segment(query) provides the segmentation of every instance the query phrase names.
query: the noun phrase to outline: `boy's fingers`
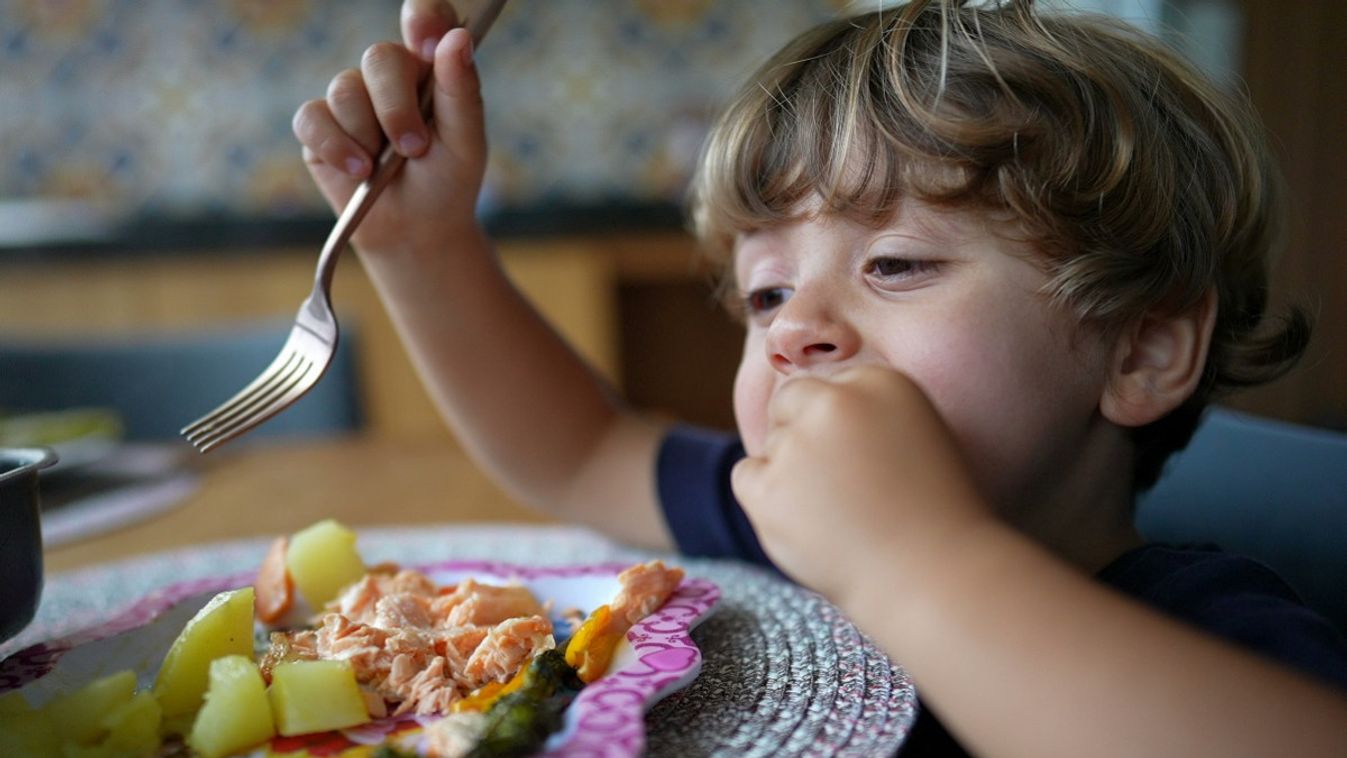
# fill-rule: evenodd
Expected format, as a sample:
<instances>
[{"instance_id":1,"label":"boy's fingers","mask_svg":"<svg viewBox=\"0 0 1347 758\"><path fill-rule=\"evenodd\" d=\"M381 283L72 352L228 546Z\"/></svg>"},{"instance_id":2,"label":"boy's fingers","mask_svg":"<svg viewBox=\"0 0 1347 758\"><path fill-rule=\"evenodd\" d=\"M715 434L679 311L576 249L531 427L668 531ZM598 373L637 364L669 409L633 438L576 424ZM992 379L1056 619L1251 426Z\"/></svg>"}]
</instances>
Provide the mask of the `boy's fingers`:
<instances>
[{"instance_id":1,"label":"boy's fingers","mask_svg":"<svg viewBox=\"0 0 1347 758\"><path fill-rule=\"evenodd\" d=\"M362 147L341 128L333 116L325 100L317 99L306 102L297 110L292 122L292 128L296 137L312 157L308 162L318 161L345 173L357 179L362 178L369 172L371 164Z\"/></svg>"},{"instance_id":2,"label":"boy's fingers","mask_svg":"<svg viewBox=\"0 0 1347 758\"><path fill-rule=\"evenodd\" d=\"M397 151L408 157L416 157L424 153L429 144L429 132L419 107L418 80L421 66L408 50L392 42L380 42L367 49L361 61L361 73L366 84L376 117L382 129Z\"/></svg>"},{"instance_id":3,"label":"boy's fingers","mask_svg":"<svg viewBox=\"0 0 1347 758\"><path fill-rule=\"evenodd\" d=\"M383 144L383 133L374 111L372 102L360 71L356 69L348 69L338 74L330 83L326 95L328 106L337 124L361 146L370 158L376 157Z\"/></svg>"},{"instance_id":4,"label":"boy's fingers","mask_svg":"<svg viewBox=\"0 0 1347 758\"><path fill-rule=\"evenodd\" d=\"M757 457L747 457L740 460L732 467L730 481L732 490L738 500L749 508L756 503L757 486L762 470L765 465L765 460Z\"/></svg>"},{"instance_id":5,"label":"boy's fingers","mask_svg":"<svg viewBox=\"0 0 1347 758\"><path fill-rule=\"evenodd\" d=\"M302 156L305 163L309 168L321 193L333 207L340 208L345 206L354 193L359 181L330 166L322 160L308 147L304 146L302 150Z\"/></svg>"},{"instance_id":6,"label":"boy's fingers","mask_svg":"<svg viewBox=\"0 0 1347 758\"><path fill-rule=\"evenodd\" d=\"M443 0L404 0L401 12L401 26L404 44L425 62L432 61L437 43L449 30L459 25L457 13L451 4Z\"/></svg>"},{"instance_id":7,"label":"boy's fingers","mask_svg":"<svg viewBox=\"0 0 1347 758\"><path fill-rule=\"evenodd\" d=\"M800 377L786 382L776 390L768 406L768 417L769 425L774 428L788 424L799 416L800 411L818 394L822 386L822 380L809 377Z\"/></svg>"},{"instance_id":8,"label":"boy's fingers","mask_svg":"<svg viewBox=\"0 0 1347 758\"><path fill-rule=\"evenodd\" d=\"M486 150L482 96L477 68L473 62L471 35L461 27L446 34L436 51L434 67L435 84L433 117L434 125L440 139L450 150L479 162L483 160Z\"/></svg>"}]
</instances>

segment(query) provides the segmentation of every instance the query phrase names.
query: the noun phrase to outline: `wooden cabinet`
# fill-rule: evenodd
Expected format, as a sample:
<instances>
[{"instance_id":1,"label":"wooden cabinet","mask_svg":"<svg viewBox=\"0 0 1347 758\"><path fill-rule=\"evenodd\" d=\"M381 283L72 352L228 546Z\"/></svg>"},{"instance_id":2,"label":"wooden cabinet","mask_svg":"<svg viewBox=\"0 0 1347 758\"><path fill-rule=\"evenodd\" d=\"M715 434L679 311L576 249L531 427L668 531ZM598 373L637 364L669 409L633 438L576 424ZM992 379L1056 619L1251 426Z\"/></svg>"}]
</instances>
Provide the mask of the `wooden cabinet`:
<instances>
[{"instance_id":1,"label":"wooden cabinet","mask_svg":"<svg viewBox=\"0 0 1347 758\"><path fill-rule=\"evenodd\" d=\"M316 254L312 249L264 249L225 253L107 257L103 259L0 262L0 333L27 337L111 335L200 328L268 319L291 319L311 287ZM620 378L613 260L601 246L585 240L550 240L501 245L504 264L517 284L600 371L617 382ZM356 256L343 258L334 281L333 302L344 325L359 330L358 358L370 430L392 436L415 437L446 434Z\"/></svg>"},{"instance_id":2,"label":"wooden cabinet","mask_svg":"<svg viewBox=\"0 0 1347 758\"><path fill-rule=\"evenodd\" d=\"M1240 406L1262 414L1347 429L1347 273L1347 143L1341 136L1347 120L1347 66L1343 66L1342 39L1347 26L1347 2L1301 2L1279 3L1244 0L1244 76L1249 97L1266 124L1289 189L1291 210L1288 246L1275 271L1274 287L1307 308L1315 319L1315 335L1304 360L1281 381L1251 391L1237 401Z\"/></svg>"}]
</instances>

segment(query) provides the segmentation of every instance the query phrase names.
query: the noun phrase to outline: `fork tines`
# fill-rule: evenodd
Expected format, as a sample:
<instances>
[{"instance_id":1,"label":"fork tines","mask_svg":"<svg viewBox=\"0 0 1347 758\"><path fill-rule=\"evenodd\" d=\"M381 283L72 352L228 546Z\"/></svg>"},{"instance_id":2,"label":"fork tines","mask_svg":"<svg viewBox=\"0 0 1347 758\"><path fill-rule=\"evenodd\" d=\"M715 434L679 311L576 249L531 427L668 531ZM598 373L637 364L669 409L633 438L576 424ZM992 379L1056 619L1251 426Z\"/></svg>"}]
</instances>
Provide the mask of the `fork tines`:
<instances>
[{"instance_id":1,"label":"fork tines","mask_svg":"<svg viewBox=\"0 0 1347 758\"><path fill-rule=\"evenodd\" d=\"M292 333L290 338L269 367L243 389L216 409L181 430L181 434L194 446L203 453L240 435L284 409L317 382L326 366L318 366L296 343L312 336L306 333L302 335Z\"/></svg>"}]
</instances>

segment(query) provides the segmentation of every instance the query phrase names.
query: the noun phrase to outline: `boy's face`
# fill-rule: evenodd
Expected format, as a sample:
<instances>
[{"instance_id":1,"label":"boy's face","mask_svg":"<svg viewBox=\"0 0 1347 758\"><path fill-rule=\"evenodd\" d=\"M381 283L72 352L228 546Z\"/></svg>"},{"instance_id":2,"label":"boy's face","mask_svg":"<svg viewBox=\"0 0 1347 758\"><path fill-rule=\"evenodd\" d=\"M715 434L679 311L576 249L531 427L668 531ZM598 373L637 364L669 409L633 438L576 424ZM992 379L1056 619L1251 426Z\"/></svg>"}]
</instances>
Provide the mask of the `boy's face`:
<instances>
[{"instance_id":1,"label":"boy's face","mask_svg":"<svg viewBox=\"0 0 1347 758\"><path fill-rule=\"evenodd\" d=\"M747 338L733 393L737 422L749 455L760 454L768 426L768 403L778 388L798 374L828 375L855 364L878 364L904 373L924 390L962 445L984 494L1001 508L1048 495L1080 455L1087 434L1102 420L1097 411L1108 375L1110 350L1079 327L1067 309L1053 307L1041 292L1048 276L1032 262L1030 247L995 234L996 222L975 211L944 211L906 200L891 223L879 230L837 216L813 216L742 236L735 249L735 278L745 308Z\"/></svg>"}]
</instances>

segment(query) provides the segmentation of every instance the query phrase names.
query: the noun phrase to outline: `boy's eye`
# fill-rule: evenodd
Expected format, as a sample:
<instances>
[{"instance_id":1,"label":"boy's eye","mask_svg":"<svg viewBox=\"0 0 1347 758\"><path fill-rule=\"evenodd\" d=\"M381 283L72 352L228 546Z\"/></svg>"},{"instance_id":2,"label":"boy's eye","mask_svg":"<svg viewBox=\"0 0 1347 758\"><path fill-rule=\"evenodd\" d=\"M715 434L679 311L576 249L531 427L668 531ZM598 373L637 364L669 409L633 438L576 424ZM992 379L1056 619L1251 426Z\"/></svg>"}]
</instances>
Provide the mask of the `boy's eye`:
<instances>
[{"instance_id":1,"label":"boy's eye","mask_svg":"<svg viewBox=\"0 0 1347 758\"><path fill-rule=\"evenodd\" d=\"M768 287L755 290L744 296L744 306L748 314L760 314L775 309L785 302L789 295L789 289L781 287Z\"/></svg>"},{"instance_id":2,"label":"boy's eye","mask_svg":"<svg viewBox=\"0 0 1347 758\"><path fill-rule=\"evenodd\" d=\"M887 256L872 258L866 262L864 271L866 275L886 279L909 279L934 269L936 264L932 261Z\"/></svg>"}]
</instances>

